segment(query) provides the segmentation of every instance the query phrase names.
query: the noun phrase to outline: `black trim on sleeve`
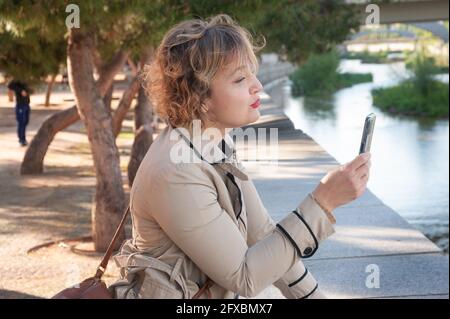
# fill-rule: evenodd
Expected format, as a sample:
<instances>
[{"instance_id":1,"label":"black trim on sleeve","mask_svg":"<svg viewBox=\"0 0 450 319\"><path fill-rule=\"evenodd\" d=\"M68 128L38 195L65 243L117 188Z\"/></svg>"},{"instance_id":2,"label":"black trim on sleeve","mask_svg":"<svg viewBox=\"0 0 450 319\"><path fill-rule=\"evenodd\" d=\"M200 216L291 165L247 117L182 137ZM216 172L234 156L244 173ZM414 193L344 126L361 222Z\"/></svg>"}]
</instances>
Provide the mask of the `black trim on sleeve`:
<instances>
[{"instance_id":1,"label":"black trim on sleeve","mask_svg":"<svg viewBox=\"0 0 450 319\"><path fill-rule=\"evenodd\" d=\"M288 239L292 244L294 247L294 248L300 257L302 257L301 252L299 248L295 242L289 234L281 225L277 224L276 223L276 227L278 227L281 231Z\"/></svg>"},{"instance_id":2,"label":"black trim on sleeve","mask_svg":"<svg viewBox=\"0 0 450 319\"><path fill-rule=\"evenodd\" d=\"M312 291L306 295L302 297L301 297L297 299L305 299L312 295L317 289L318 288L318 284L316 284L316 285Z\"/></svg>"},{"instance_id":3,"label":"black trim on sleeve","mask_svg":"<svg viewBox=\"0 0 450 319\"><path fill-rule=\"evenodd\" d=\"M308 273L308 269L306 269L303 275L298 279L288 285L288 287L291 287L295 285L304 279Z\"/></svg>"},{"instance_id":4,"label":"black trim on sleeve","mask_svg":"<svg viewBox=\"0 0 450 319\"><path fill-rule=\"evenodd\" d=\"M308 224L300 214L295 210L293 211L292 211L304 224L307 228L309 232L313 238L316 246L314 250L307 256L302 256L302 258L308 258L314 255L317 250L319 247L319 243L316 237Z\"/></svg>"}]
</instances>

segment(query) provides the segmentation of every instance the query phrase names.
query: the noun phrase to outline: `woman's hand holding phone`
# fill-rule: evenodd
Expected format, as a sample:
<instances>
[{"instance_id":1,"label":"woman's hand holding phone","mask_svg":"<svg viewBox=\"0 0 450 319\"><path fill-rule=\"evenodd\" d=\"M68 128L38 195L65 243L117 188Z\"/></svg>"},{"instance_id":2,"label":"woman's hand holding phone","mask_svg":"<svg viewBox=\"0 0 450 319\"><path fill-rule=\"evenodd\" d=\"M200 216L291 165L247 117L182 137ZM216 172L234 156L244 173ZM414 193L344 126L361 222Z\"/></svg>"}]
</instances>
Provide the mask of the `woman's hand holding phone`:
<instances>
[{"instance_id":1,"label":"woman's hand holding phone","mask_svg":"<svg viewBox=\"0 0 450 319\"><path fill-rule=\"evenodd\" d=\"M369 178L371 162L370 161L370 150L376 117L375 113L370 113L365 117L364 127L360 147L359 154L355 159L350 162L345 164L330 172L322 178L320 183L312 193L313 196L322 207L330 212L338 207L354 200L361 196L364 192Z\"/></svg>"},{"instance_id":2,"label":"woman's hand holding phone","mask_svg":"<svg viewBox=\"0 0 450 319\"><path fill-rule=\"evenodd\" d=\"M350 162L340 166L336 169L329 172L321 179L320 183L312 193L316 200L327 210L332 211L336 208L352 201L361 196L364 192L369 178L371 162L370 159L370 152L366 152L357 156L357 157Z\"/></svg>"}]
</instances>

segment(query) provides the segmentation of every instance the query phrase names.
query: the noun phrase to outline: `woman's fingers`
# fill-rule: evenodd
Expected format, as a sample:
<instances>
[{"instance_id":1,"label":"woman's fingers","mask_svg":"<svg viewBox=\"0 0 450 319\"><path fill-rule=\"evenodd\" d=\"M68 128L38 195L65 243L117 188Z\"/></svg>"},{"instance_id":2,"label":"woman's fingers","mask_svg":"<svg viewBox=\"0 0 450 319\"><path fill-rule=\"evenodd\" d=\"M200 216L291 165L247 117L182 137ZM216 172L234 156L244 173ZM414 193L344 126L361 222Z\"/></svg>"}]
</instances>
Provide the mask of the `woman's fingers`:
<instances>
[{"instance_id":1,"label":"woman's fingers","mask_svg":"<svg viewBox=\"0 0 450 319\"><path fill-rule=\"evenodd\" d=\"M367 182L370 176L370 171L368 172L361 177L361 179L363 182Z\"/></svg>"},{"instance_id":2,"label":"woman's fingers","mask_svg":"<svg viewBox=\"0 0 450 319\"><path fill-rule=\"evenodd\" d=\"M341 166L325 175L322 179L320 185L328 185L323 189L326 189L328 193L328 198L332 198L336 207L347 203L352 200L356 199L364 193L369 176L371 163L370 160L370 153L365 153L359 155L352 161Z\"/></svg>"},{"instance_id":3,"label":"woman's fingers","mask_svg":"<svg viewBox=\"0 0 450 319\"><path fill-rule=\"evenodd\" d=\"M370 170L371 165L371 161L369 160L364 164L359 167L356 171L356 176L360 178L361 178L365 175L367 175Z\"/></svg>"},{"instance_id":4,"label":"woman's fingers","mask_svg":"<svg viewBox=\"0 0 450 319\"><path fill-rule=\"evenodd\" d=\"M350 171L356 171L362 166L367 163L370 159L371 154L369 153L365 153L358 155L353 161L349 163L348 167Z\"/></svg>"},{"instance_id":5,"label":"woman's fingers","mask_svg":"<svg viewBox=\"0 0 450 319\"><path fill-rule=\"evenodd\" d=\"M371 164L370 161L358 168L356 175L357 176L357 197L361 196L364 192L370 175L370 168Z\"/></svg>"}]
</instances>

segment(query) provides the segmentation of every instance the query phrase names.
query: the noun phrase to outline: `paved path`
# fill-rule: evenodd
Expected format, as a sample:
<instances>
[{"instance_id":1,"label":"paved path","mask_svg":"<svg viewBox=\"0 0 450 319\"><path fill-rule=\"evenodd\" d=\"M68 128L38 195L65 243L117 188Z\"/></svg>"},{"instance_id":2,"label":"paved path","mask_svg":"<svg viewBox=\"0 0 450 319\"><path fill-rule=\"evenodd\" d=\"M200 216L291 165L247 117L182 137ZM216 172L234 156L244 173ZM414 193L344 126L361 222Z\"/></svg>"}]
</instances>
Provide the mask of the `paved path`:
<instances>
[{"instance_id":1,"label":"paved path","mask_svg":"<svg viewBox=\"0 0 450 319\"><path fill-rule=\"evenodd\" d=\"M63 246L45 249L27 256L26 249L45 241L89 233L90 221L90 208L95 182L92 172L92 161L85 136L78 125L58 134L53 142L45 161L45 175L20 177L18 171L24 150L17 145L13 109L4 95L0 95L0 100L2 119L0 138L3 147L0 156L0 176L2 180L0 198L0 298L36 298L49 297L64 287L92 274L101 256L78 256ZM448 259L438 247L367 190L365 194L357 200L336 210L337 222L337 232L321 245L314 257L304 261L318 280L323 291L331 298L399 297L448 298ZM279 128L279 159L276 167L268 162L244 163L253 178L265 205L275 220L279 220L294 208L304 196L316 186L322 176L339 163L308 136L301 131L294 129L293 125L268 96L263 103L261 118L254 126ZM365 284L367 275L366 268L371 265L377 266L380 273L380 288L368 289ZM29 133L31 138L46 115L54 111L41 108L34 108ZM261 293L257 298L284 298L275 287L270 287ZM115 277L117 270L112 263L104 279L110 284ZM120 146L128 152L132 140L119 139ZM66 94L55 95L56 102L62 103Z\"/></svg>"},{"instance_id":2,"label":"paved path","mask_svg":"<svg viewBox=\"0 0 450 319\"><path fill-rule=\"evenodd\" d=\"M449 286L449 262L448 255L444 255L441 249L423 235L367 189L361 197L335 211L337 219L336 233L324 242L314 256L304 262L318 280L325 294L330 298L448 298ZM294 208L308 193L314 189L326 172L341 164L301 130L295 130L292 123L270 97L266 96L262 106L260 120L252 127L278 127L279 145L278 149L279 159L276 166L264 160L243 163L250 173L266 207L275 221L279 220ZM255 298L284 298L278 290L272 286L261 293ZM379 288L367 288L365 279L379 270ZM238 142L238 153L243 152L242 145Z\"/></svg>"}]
</instances>

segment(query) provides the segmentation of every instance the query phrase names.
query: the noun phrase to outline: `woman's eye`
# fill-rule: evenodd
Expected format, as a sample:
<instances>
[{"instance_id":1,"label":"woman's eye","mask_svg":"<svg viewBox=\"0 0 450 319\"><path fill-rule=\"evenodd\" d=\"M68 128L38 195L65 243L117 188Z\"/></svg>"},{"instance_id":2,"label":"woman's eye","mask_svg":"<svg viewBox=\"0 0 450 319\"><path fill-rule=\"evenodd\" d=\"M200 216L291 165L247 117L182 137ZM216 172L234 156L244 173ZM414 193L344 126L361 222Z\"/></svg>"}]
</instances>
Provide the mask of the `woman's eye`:
<instances>
[{"instance_id":1,"label":"woman's eye","mask_svg":"<svg viewBox=\"0 0 450 319\"><path fill-rule=\"evenodd\" d=\"M242 77L242 78L236 81L236 83L238 83L244 80L245 78L246 77Z\"/></svg>"}]
</instances>

